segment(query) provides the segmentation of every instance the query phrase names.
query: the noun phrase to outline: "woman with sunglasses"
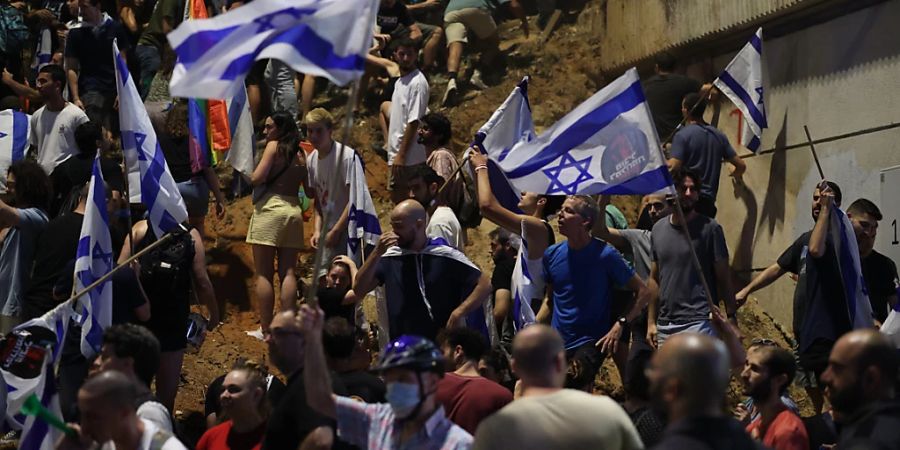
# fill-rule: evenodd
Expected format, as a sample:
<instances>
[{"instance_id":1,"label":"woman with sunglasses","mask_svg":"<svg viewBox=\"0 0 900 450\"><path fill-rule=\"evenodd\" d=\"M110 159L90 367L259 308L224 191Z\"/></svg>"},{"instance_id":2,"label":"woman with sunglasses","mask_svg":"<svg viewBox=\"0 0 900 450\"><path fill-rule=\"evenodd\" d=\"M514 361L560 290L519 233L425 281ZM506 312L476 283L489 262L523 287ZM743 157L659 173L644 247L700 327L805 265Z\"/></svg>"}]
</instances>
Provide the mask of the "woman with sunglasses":
<instances>
[{"instance_id":1,"label":"woman with sunglasses","mask_svg":"<svg viewBox=\"0 0 900 450\"><path fill-rule=\"evenodd\" d=\"M299 132L292 116L285 112L276 112L265 120L266 147L259 163L251 176L251 183L254 187L254 210L250 221L246 242L251 244L255 269L255 288L258 304L261 329L247 333L261 340L268 329L273 318L275 260L278 260L278 273L281 285L280 294L281 310L295 309L297 286L294 269L299 251L304 245L302 211L297 194L301 185L306 189L308 177L305 154L299 151Z\"/></svg>"},{"instance_id":2,"label":"woman with sunglasses","mask_svg":"<svg viewBox=\"0 0 900 450\"><path fill-rule=\"evenodd\" d=\"M266 395L266 372L254 361L238 362L225 377L219 401L226 421L209 429L201 437L197 445L196 450L259 450L266 427L266 421L269 411L269 406Z\"/></svg>"}]
</instances>

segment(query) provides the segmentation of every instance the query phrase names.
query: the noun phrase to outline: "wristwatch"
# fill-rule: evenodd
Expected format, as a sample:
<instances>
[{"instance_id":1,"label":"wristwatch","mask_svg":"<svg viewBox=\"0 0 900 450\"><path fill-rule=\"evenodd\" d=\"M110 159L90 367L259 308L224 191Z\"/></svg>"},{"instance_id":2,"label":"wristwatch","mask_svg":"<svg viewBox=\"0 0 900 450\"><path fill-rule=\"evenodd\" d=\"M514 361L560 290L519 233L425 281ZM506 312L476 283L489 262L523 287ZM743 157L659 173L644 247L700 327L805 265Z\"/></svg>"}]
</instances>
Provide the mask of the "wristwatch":
<instances>
[{"instance_id":1,"label":"wristwatch","mask_svg":"<svg viewBox=\"0 0 900 450\"><path fill-rule=\"evenodd\" d=\"M617 319L617 321L622 327L626 327L624 326L628 325L628 321L627 321L626 317L622 316Z\"/></svg>"}]
</instances>

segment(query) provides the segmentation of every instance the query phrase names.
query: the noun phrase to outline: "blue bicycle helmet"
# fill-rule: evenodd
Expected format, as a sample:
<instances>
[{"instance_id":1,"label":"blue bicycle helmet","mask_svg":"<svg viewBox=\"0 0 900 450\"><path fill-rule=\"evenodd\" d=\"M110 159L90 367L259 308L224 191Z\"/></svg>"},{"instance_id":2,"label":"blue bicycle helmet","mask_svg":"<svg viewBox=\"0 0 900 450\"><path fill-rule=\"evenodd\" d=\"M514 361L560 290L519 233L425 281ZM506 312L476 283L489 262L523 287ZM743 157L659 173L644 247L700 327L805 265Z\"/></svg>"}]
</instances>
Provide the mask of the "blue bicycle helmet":
<instances>
[{"instance_id":1,"label":"blue bicycle helmet","mask_svg":"<svg viewBox=\"0 0 900 450\"><path fill-rule=\"evenodd\" d=\"M377 371L382 371L393 368L402 368L412 370L416 372L425 372L430 371L443 373L445 366L444 358L439 348L431 341L423 337L411 335L403 335L388 344L382 352L378 362L372 370Z\"/></svg>"}]
</instances>

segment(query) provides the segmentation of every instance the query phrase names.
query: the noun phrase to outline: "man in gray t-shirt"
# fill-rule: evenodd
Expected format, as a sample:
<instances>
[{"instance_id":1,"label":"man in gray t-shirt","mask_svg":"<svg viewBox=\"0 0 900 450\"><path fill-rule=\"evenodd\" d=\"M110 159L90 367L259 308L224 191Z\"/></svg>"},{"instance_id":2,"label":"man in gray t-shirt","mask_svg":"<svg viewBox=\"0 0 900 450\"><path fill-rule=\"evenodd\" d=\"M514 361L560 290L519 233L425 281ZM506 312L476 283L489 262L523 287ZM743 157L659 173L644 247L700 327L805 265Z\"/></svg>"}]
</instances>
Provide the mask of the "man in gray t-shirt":
<instances>
[{"instance_id":1,"label":"man in gray t-shirt","mask_svg":"<svg viewBox=\"0 0 900 450\"><path fill-rule=\"evenodd\" d=\"M745 172L746 166L742 159L738 157L735 151L724 134L714 127L705 123L702 117L706 104L696 92L685 95L682 105L682 111L686 119L686 126L677 132L673 138L670 157L666 163L672 171L683 166L695 172L701 177L700 194L695 210L701 214L714 218L717 212L715 204L723 160L734 166L731 176L738 178ZM697 106L691 110L695 103Z\"/></svg>"},{"instance_id":2,"label":"man in gray t-shirt","mask_svg":"<svg viewBox=\"0 0 900 450\"><path fill-rule=\"evenodd\" d=\"M648 338L651 342L655 340L661 345L668 336L686 331L714 334L709 319L710 311L703 285L691 260L691 253L680 226L675 223L676 215L672 214L665 220L660 220L653 226L651 238L651 277L659 286L659 297L652 301L648 310ZM700 214L694 208L699 197L700 180L698 175L688 170L677 170L673 175L694 248L712 297L717 304L720 298L725 301L727 317L735 321L736 306L729 276L728 253L722 228L715 220Z\"/></svg>"}]
</instances>

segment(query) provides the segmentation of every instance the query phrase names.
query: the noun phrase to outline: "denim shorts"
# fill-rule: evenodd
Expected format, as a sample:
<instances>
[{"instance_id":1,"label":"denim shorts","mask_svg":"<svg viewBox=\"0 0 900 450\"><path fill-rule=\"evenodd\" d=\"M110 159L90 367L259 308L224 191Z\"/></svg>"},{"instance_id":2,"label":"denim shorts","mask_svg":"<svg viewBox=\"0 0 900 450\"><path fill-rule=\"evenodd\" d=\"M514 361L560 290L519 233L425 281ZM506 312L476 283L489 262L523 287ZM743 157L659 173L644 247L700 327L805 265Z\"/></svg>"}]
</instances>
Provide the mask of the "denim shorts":
<instances>
[{"instance_id":1,"label":"denim shorts","mask_svg":"<svg viewBox=\"0 0 900 450\"><path fill-rule=\"evenodd\" d=\"M203 217L208 213L209 207L209 187L204 179L198 177L194 177L187 181L176 183L184 201L188 212L188 217Z\"/></svg>"}]
</instances>

